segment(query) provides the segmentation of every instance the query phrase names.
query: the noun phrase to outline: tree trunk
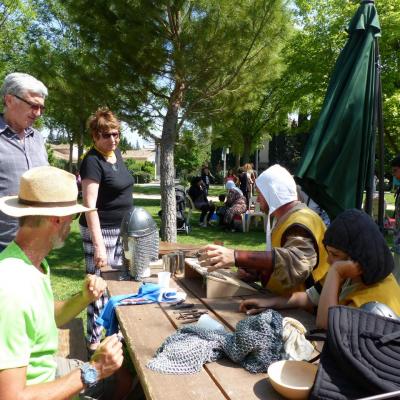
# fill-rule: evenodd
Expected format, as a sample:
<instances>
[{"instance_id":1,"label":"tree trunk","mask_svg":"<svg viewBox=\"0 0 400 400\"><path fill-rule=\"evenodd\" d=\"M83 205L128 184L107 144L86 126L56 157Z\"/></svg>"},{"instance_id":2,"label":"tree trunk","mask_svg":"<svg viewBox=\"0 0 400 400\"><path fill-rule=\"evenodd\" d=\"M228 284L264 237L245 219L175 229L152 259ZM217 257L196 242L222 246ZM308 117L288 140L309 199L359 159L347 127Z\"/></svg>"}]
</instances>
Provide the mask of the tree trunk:
<instances>
[{"instance_id":1,"label":"tree trunk","mask_svg":"<svg viewBox=\"0 0 400 400\"><path fill-rule=\"evenodd\" d=\"M236 153L238 154L235 154L235 169L237 170L240 166L240 154Z\"/></svg>"},{"instance_id":2,"label":"tree trunk","mask_svg":"<svg viewBox=\"0 0 400 400\"><path fill-rule=\"evenodd\" d=\"M83 151L84 150L83 145L83 141L85 133L85 120L81 121L81 131L79 132L78 141L78 152L77 167L79 170L82 159Z\"/></svg>"},{"instance_id":3,"label":"tree trunk","mask_svg":"<svg viewBox=\"0 0 400 400\"><path fill-rule=\"evenodd\" d=\"M161 198L162 217L161 230L161 239L168 242L176 242L177 238L175 184L174 148L177 135L177 129L178 113L181 106L184 88L184 84L177 82L170 98L167 113L163 122L163 127L160 145L160 176Z\"/></svg>"},{"instance_id":4,"label":"tree trunk","mask_svg":"<svg viewBox=\"0 0 400 400\"><path fill-rule=\"evenodd\" d=\"M72 173L72 169L73 149L73 142L72 137L70 137L69 142L69 158L68 169L70 173Z\"/></svg>"},{"instance_id":5,"label":"tree trunk","mask_svg":"<svg viewBox=\"0 0 400 400\"><path fill-rule=\"evenodd\" d=\"M250 135L246 135L246 137L244 137L243 144L243 164L249 163L250 159L251 145L251 137Z\"/></svg>"}]
</instances>

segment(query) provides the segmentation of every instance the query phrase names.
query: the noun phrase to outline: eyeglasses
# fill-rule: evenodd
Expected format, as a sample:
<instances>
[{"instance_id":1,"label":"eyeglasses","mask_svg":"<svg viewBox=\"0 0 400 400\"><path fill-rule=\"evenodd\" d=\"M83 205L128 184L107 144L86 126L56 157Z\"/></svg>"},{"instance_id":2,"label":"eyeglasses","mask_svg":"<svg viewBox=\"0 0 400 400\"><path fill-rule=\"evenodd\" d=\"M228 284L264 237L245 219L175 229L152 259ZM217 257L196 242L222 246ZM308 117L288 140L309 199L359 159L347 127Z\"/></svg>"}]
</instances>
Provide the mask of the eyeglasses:
<instances>
[{"instance_id":1,"label":"eyeglasses","mask_svg":"<svg viewBox=\"0 0 400 400\"><path fill-rule=\"evenodd\" d=\"M102 138L105 139L110 139L112 136L114 139L118 139L120 135L120 132L114 132L110 133L101 133Z\"/></svg>"},{"instance_id":2,"label":"eyeglasses","mask_svg":"<svg viewBox=\"0 0 400 400\"><path fill-rule=\"evenodd\" d=\"M20 100L21 101L29 105L32 110L35 111L40 111L41 113L42 114L45 110L45 106L40 104L33 103L19 96L14 94L13 96Z\"/></svg>"}]
</instances>

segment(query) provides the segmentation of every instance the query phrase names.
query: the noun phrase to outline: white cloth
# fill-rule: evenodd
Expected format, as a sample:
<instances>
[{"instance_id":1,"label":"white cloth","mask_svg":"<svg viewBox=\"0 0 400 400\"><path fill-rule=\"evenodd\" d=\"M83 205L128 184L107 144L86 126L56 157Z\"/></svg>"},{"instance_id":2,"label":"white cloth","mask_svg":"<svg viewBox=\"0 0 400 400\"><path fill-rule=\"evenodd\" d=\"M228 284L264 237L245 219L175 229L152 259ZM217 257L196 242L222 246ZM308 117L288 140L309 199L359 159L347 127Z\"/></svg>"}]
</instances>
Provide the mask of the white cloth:
<instances>
[{"instance_id":1,"label":"white cloth","mask_svg":"<svg viewBox=\"0 0 400 400\"><path fill-rule=\"evenodd\" d=\"M236 185L233 181L230 180L226 182L225 187L228 190L235 190L242 195L243 195L243 193Z\"/></svg>"},{"instance_id":2,"label":"white cloth","mask_svg":"<svg viewBox=\"0 0 400 400\"><path fill-rule=\"evenodd\" d=\"M287 359L292 360L296 360L300 361L304 360L308 361L312 358L314 350L312 343L305 338L306 328L297 320L289 317L285 317L282 322L283 328L283 332L282 336L284 344L284 348L286 355Z\"/></svg>"},{"instance_id":3,"label":"white cloth","mask_svg":"<svg viewBox=\"0 0 400 400\"><path fill-rule=\"evenodd\" d=\"M256 180L257 187L264 197L269 207L269 212L267 220L266 238L267 242L267 252L272 250L271 236L270 215L279 208L284 205L298 199L296 184L291 174L286 169L276 163L263 172Z\"/></svg>"}]
</instances>

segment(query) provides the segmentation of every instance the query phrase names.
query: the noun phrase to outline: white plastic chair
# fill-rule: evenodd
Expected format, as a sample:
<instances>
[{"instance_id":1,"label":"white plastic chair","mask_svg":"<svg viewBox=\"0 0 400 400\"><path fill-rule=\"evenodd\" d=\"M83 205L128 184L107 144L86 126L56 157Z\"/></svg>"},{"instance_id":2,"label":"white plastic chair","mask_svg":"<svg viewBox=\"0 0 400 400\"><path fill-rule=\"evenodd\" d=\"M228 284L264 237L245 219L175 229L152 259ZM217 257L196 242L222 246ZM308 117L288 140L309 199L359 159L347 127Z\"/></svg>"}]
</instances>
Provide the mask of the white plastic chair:
<instances>
[{"instance_id":1,"label":"white plastic chair","mask_svg":"<svg viewBox=\"0 0 400 400\"><path fill-rule=\"evenodd\" d=\"M266 230L266 214L260 210L260 203L256 202L254 204L254 210L250 210L246 212L247 218L246 231L249 232L251 221L254 217L256 226L258 226L258 220L262 218L263 223L264 231Z\"/></svg>"},{"instance_id":2,"label":"white plastic chair","mask_svg":"<svg viewBox=\"0 0 400 400\"><path fill-rule=\"evenodd\" d=\"M249 200L249 210L254 210L255 208L255 206L257 202L257 196L251 196Z\"/></svg>"}]
</instances>

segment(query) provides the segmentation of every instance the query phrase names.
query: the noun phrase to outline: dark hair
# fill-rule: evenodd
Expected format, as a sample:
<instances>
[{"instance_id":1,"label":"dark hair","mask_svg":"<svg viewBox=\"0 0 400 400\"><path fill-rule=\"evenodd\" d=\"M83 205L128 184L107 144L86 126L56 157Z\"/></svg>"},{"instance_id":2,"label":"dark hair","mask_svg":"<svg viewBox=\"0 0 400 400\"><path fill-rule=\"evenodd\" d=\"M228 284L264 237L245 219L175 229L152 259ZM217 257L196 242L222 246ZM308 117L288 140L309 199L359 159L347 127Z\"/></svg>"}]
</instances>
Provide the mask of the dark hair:
<instances>
[{"instance_id":1,"label":"dark hair","mask_svg":"<svg viewBox=\"0 0 400 400\"><path fill-rule=\"evenodd\" d=\"M218 197L220 202L224 202L226 198L226 195L224 194L220 194Z\"/></svg>"},{"instance_id":2,"label":"dark hair","mask_svg":"<svg viewBox=\"0 0 400 400\"><path fill-rule=\"evenodd\" d=\"M354 261L358 262L362 269L362 279L364 283L368 285L376 283L382 280L392 272L394 268L394 261L390 250L384 238L376 224L369 215L364 212L357 209L351 209L345 211L338 215L326 230L323 241L324 245L333 247L344 252Z\"/></svg>"},{"instance_id":3,"label":"dark hair","mask_svg":"<svg viewBox=\"0 0 400 400\"><path fill-rule=\"evenodd\" d=\"M400 167L400 155L399 155L395 157L391 162L391 167Z\"/></svg>"},{"instance_id":4,"label":"dark hair","mask_svg":"<svg viewBox=\"0 0 400 400\"><path fill-rule=\"evenodd\" d=\"M197 185L201 180L202 182L202 178L198 176L194 177L193 177L191 181L191 186L197 186Z\"/></svg>"}]
</instances>

